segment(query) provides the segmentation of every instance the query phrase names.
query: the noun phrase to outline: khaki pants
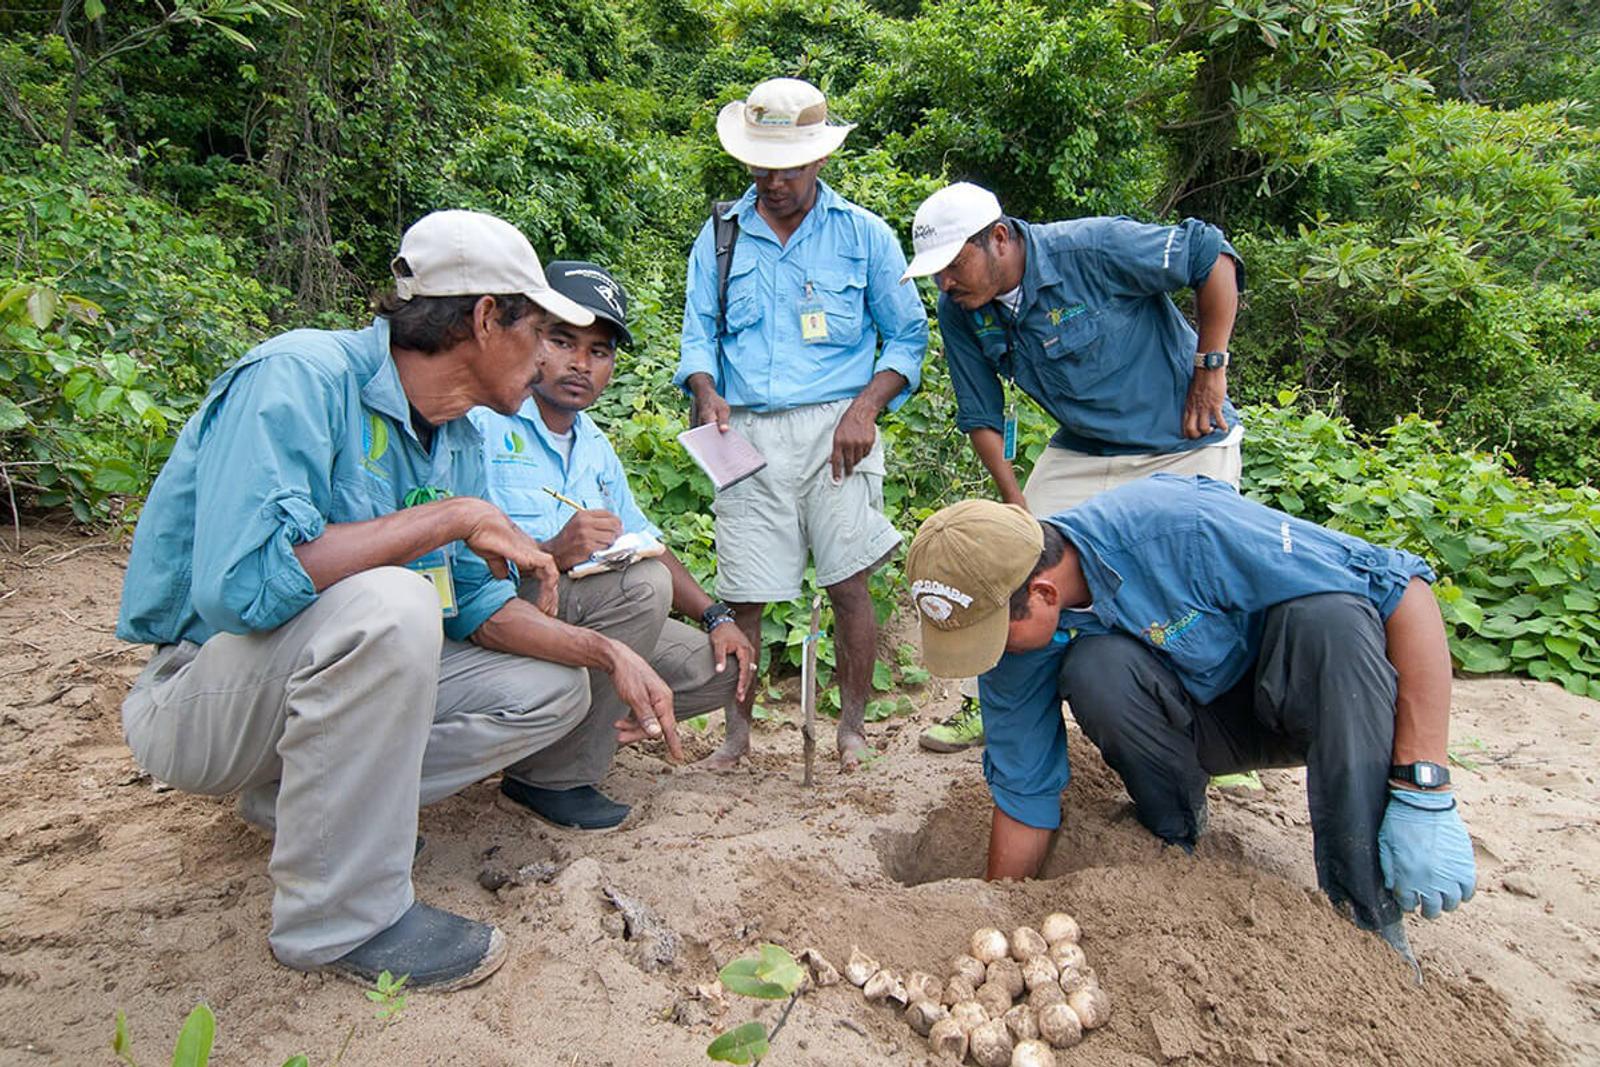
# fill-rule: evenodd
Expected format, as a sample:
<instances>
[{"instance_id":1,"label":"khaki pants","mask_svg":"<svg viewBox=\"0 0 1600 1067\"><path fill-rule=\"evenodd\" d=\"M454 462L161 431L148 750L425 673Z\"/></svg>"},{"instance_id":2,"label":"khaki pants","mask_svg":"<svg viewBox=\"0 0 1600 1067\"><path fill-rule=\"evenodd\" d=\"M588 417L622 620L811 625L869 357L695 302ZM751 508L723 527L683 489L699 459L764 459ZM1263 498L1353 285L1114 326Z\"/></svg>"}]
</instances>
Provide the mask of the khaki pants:
<instances>
[{"instance_id":1,"label":"khaki pants","mask_svg":"<svg viewBox=\"0 0 1600 1067\"><path fill-rule=\"evenodd\" d=\"M732 706L738 671L731 661L720 674L715 670L707 634L699 629L667 617L672 598L672 576L661 561L647 558L620 570L577 579L561 577L558 615L563 621L601 633L628 646L648 662L673 692L675 717L680 721L697 714ZM507 768L506 775L538 787L558 790L598 784L608 772L618 747L614 723L631 715L605 671L589 669L590 706L582 722L562 740ZM537 582L526 582L520 594L530 600L537 598Z\"/></svg>"},{"instance_id":2,"label":"khaki pants","mask_svg":"<svg viewBox=\"0 0 1600 1067\"><path fill-rule=\"evenodd\" d=\"M1242 465L1238 431L1220 443L1183 452L1113 456L1098 456L1050 446L1041 454L1024 488L1028 509L1036 517L1043 518L1080 505L1094 495L1153 474L1199 475L1226 482L1237 489L1240 481Z\"/></svg>"},{"instance_id":3,"label":"khaki pants","mask_svg":"<svg viewBox=\"0 0 1600 1067\"><path fill-rule=\"evenodd\" d=\"M270 945L279 960L294 967L313 967L338 958L395 922L414 902L410 877L419 804L438 800L557 740L578 725L588 705L588 681L584 671L443 639L437 595L429 581L401 567L381 567L340 580L281 628L252 635L218 634L199 646L189 642L159 647L123 704L123 724L133 756L153 777L189 792L215 796L241 790L241 809L277 827L269 869L274 881Z\"/></svg>"}]
</instances>

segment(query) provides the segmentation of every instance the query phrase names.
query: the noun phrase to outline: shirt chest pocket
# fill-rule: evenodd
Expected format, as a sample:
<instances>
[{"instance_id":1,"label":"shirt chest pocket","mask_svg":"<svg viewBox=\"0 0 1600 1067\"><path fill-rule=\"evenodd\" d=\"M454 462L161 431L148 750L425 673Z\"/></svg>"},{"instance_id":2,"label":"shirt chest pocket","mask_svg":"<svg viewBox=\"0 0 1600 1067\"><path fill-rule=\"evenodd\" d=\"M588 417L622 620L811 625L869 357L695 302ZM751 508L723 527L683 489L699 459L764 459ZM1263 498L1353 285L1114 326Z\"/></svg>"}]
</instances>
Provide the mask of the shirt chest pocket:
<instances>
[{"instance_id":1,"label":"shirt chest pocket","mask_svg":"<svg viewBox=\"0 0 1600 1067\"><path fill-rule=\"evenodd\" d=\"M725 316L728 334L733 334L756 325L763 316L766 301L763 297L761 272L758 268L759 262L754 254L741 258L736 247L727 283Z\"/></svg>"},{"instance_id":2,"label":"shirt chest pocket","mask_svg":"<svg viewBox=\"0 0 1600 1067\"><path fill-rule=\"evenodd\" d=\"M1102 312L1084 310L1053 322L1051 311L1038 315L1036 321L1029 324L1029 341L1040 357L1042 371L1057 387L1070 396L1083 396L1112 369L1112 362L1104 352L1104 321Z\"/></svg>"},{"instance_id":3,"label":"shirt chest pocket","mask_svg":"<svg viewBox=\"0 0 1600 1067\"><path fill-rule=\"evenodd\" d=\"M866 270L864 262L848 261L850 269L811 271L806 279L810 297L802 295L802 311L808 310L804 305L812 304L826 315L827 343L838 345L853 345L860 339L865 321Z\"/></svg>"},{"instance_id":4,"label":"shirt chest pocket","mask_svg":"<svg viewBox=\"0 0 1600 1067\"><path fill-rule=\"evenodd\" d=\"M1142 627L1139 635L1148 646L1166 654L1181 671L1196 678L1206 678L1239 655L1245 648L1244 636L1228 616L1191 608L1152 611L1153 618Z\"/></svg>"}]
</instances>

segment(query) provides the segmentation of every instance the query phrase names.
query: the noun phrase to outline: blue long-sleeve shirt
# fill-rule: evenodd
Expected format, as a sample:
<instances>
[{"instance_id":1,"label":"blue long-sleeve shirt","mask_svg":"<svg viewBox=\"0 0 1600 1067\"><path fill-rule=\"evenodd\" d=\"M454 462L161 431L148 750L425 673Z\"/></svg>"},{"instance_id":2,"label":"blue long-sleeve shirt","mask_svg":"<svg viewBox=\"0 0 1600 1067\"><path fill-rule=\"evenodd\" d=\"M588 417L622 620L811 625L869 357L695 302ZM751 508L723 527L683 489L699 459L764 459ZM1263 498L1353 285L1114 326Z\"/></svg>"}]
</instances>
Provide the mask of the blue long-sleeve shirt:
<instances>
[{"instance_id":1,"label":"blue long-sleeve shirt","mask_svg":"<svg viewBox=\"0 0 1600 1067\"><path fill-rule=\"evenodd\" d=\"M1197 704L1212 703L1242 679L1258 660L1266 612L1279 603L1314 594L1345 593L1366 598L1386 621L1414 576L1432 582L1436 575L1424 560L1408 551L1386 548L1290 516L1245 498L1227 484L1202 477L1157 475L1118 487L1048 519L1077 550L1092 602L1088 609L1062 611L1053 644L1039 650L1007 654L979 680L986 739L983 767L996 803L1011 816L1030 826L1053 828L1059 823L1059 796L1069 777L1066 736L1062 723L1058 678L1062 659L1075 637L1116 632L1139 640L1158 654Z\"/></svg>"},{"instance_id":2,"label":"blue long-sleeve shirt","mask_svg":"<svg viewBox=\"0 0 1600 1067\"><path fill-rule=\"evenodd\" d=\"M570 457L566 457L555 436L545 424L534 400L529 398L516 415L504 416L482 407L472 409L468 416L484 438L483 456L489 499L509 515L527 534L541 541L556 536L576 511L544 490L548 487L588 509L603 509L619 516L624 533L647 533L660 540L662 532L645 516L635 500L622 463L606 436L585 412L576 413Z\"/></svg>"},{"instance_id":3,"label":"blue long-sleeve shirt","mask_svg":"<svg viewBox=\"0 0 1600 1067\"><path fill-rule=\"evenodd\" d=\"M1190 218L1175 226L1151 225L1120 217L1098 217L1035 225L1016 221L1026 253L1021 298L1015 317L997 302L967 311L941 293L938 316L957 405L957 429L1002 429L1005 403L1002 379L1011 379L1060 424L1052 445L1096 455L1178 452L1217 443L1227 430L1190 440L1182 432L1183 409L1194 372L1197 336L1168 294L1173 290L1202 286L1222 253L1242 263L1217 227ZM1223 409L1230 430L1240 421L1230 402Z\"/></svg>"},{"instance_id":4,"label":"blue long-sleeve shirt","mask_svg":"<svg viewBox=\"0 0 1600 1067\"><path fill-rule=\"evenodd\" d=\"M785 244L759 215L753 186L728 210L740 223L730 269L722 361L717 354L717 276L712 222L708 219L695 241L688 264L686 300L675 383L682 387L692 374L707 373L729 405L767 412L855 397L879 371L894 370L909 383L889 404L893 411L918 387L928 339L926 315L914 286L898 284L907 261L891 229L879 216L848 202L819 180L815 204ZM818 308L826 315L827 340L808 344L802 337L801 307Z\"/></svg>"},{"instance_id":5,"label":"blue long-sleeve shirt","mask_svg":"<svg viewBox=\"0 0 1600 1067\"><path fill-rule=\"evenodd\" d=\"M238 634L274 630L312 603L318 596L293 547L319 537L327 525L377 518L400 509L409 490L426 487L486 497L480 436L465 417L435 427L431 452L423 448L410 422L410 408L389 350L389 324L382 319L360 331L297 330L258 345L214 382L206 399L185 426L147 501L134 535L116 633L125 640L159 645L186 639L200 644L219 631ZM459 613L442 621L447 635L461 641L516 594L513 582L495 579L481 559L459 542L447 545Z\"/></svg>"}]
</instances>

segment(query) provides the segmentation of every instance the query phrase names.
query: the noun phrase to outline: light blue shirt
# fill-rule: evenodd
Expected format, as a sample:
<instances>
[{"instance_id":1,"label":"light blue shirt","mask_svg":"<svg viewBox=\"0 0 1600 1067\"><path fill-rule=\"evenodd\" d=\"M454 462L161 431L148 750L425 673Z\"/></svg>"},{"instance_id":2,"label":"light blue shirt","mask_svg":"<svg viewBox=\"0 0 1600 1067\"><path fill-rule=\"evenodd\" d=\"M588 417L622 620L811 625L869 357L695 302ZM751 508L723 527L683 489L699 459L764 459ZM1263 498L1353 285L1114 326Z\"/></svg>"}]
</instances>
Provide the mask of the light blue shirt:
<instances>
[{"instance_id":1,"label":"light blue shirt","mask_svg":"<svg viewBox=\"0 0 1600 1067\"><path fill-rule=\"evenodd\" d=\"M292 549L321 535L327 524L375 519L400 509L410 489L428 487L485 497L480 436L465 417L435 427L431 452L424 449L411 424L409 404L389 351L389 323L381 319L360 331L297 330L256 346L214 382L199 410L189 419L153 488L137 525L126 575L117 632L126 641L159 644L188 640L200 644L218 632L241 634L274 630L315 601L318 594ZM482 560L459 541L444 547L450 557L459 614L442 622L447 636L462 641L516 594L513 581L495 579Z\"/></svg>"},{"instance_id":2,"label":"light blue shirt","mask_svg":"<svg viewBox=\"0 0 1600 1067\"><path fill-rule=\"evenodd\" d=\"M483 438L483 459L489 499L504 511L529 535L542 541L555 536L576 512L544 490L547 486L589 509L602 509L618 515L625 533L646 532L660 541L662 534L638 508L620 460L606 436L585 412L576 413L570 459L556 436L545 424L534 399L528 399L516 415L504 416L482 407L472 409L468 416Z\"/></svg>"},{"instance_id":3,"label":"light blue shirt","mask_svg":"<svg viewBox=\"0 0 1600 1067\"><path fill-rule=\"evenodd\" d=\"M1222 253L1240 260L1217 227L1190 218L1175 226L1150 225L1125 218L1096 217L1038 225L1016 221L1026 252L1019 306L1014 316L997 301L967 311L941 293L938 316L957 406L957 428L965 433L978 428L1002 431L1005 405L1002 379L1010 379L1059 423L1053 446L1096 455L1180 452L1217 443L1228 432L1223 429L1193 440L1183 436L1182 417L1194 369L1197 335L1168 295L1173 290L1203 286ZM1223 411L1230 429L1240 421L1230 402Z\"/></svg>"},{"instance_id":4,"label":"light blue shirt","mask_svg":"<svg viewBox=\"0 0 1600 1067\"><path fill-rule=\"evenodd\" d=\"M1205 478L1158 474L1099 494L1078 507L1047 518L1077 550L1092 602L1089 609L1062 611L1053 643L1040 650L1006 654L979 682L986 741L983 767L995 802L1012 817L1032 827L1053 828L1059 824L1059 797L1070 776L1059 688L1060 666L1073 638L1116 632L1137 639L1156 652L1198 704L1211 704L1241 680L1259 658L1266 612L1276 604L1314 594L1343 593L1367 598L1384 621L1392 614L1413 577L1433 582L1436 574L1423 559L1406 551L1381 547L1288 515L1241 496L1227 484Z\"/></svg>"},{"instance_id":5,"label":"light blue shirt","mask_svg":"<svg viewBox=\"0 0 1600 1067\"><path fill-rule=\"evenodd\" d=\"M857 396L878 371L894 370L909 383L888 405L894 411L918 386L928 339L926 315L915 286L898 284L907 262L891 229L880 217L843 199L819 180L815 204L784 245L757 211L754 185L727 212L738 218L740 230L731 263L721 366L716 344L718 287L712 222L708 219L694 243L688 264L686 301L675 384L682 387L692 374L707 373L729 405L769 413ZM802 339L802 308L822 310L826 319L827 339L810 344Z\"/></svg>"}]
</instances>

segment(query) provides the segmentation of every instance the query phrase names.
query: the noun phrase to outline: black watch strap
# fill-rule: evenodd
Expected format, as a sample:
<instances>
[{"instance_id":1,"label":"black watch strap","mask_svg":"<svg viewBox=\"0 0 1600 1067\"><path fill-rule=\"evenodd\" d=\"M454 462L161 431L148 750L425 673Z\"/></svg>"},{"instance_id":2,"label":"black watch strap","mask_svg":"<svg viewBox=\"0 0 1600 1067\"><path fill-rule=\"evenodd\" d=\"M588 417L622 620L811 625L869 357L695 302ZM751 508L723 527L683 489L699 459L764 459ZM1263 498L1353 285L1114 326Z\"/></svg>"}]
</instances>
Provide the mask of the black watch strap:
<instances>
[{"instance_id":1,"label":"black watch strap","mask_svg":"<svg viewBox=\"0 0 1600 1067\"><path fill-rule=\"evenodd\" d=\"M722 602L714 602L705 609L700 618L702 627L708 632L723 623L735 621L735 612L730 606Z\"/></svg>"},{"instance_id":2,"label":"black watch strap","mask_svg":"<svg viewBox=\"0 0 1600 1067\"><path fill-rule=\"evenodd\" d=\"M1391 765L1389 775L1391 779L1406 782L1424 788L1437 788L1450 784L1450 774L1447 767L1428 761L1418 761L1413 763Z\"/></svg>"}]
</instances>

